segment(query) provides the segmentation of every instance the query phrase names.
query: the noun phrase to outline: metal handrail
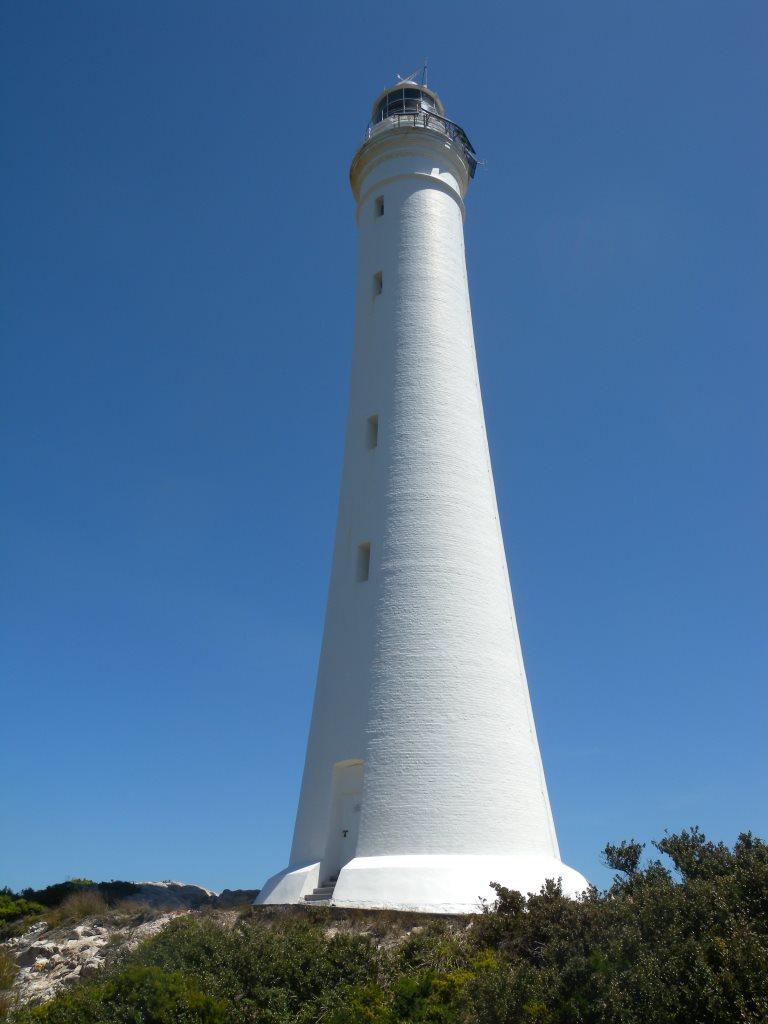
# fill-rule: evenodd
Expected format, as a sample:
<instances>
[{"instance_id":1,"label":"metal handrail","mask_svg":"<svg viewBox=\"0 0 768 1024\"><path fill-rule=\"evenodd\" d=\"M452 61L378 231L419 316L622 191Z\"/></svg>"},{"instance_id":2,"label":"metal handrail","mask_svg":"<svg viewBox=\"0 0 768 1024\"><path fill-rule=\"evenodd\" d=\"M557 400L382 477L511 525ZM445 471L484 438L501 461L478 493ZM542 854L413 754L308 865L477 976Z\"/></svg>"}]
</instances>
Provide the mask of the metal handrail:
<instances>
[{"instance_id":1,"label":"metal handrail","mask_svg":"<svg viewBox=\"0 0 768 1024\"><path fill-rule=\"evenodd\" d=\"M436 113L425 111L415 111L392 114L375 122L369 122L365 135L365 141L369 140L376 131L377 127L388 122L395 122L395 127L407 126L432 128L441 132L446 135L460 146L468 162L470 179L474 177L478 161L475 151L465 132L459 125Z\"/></svg>"}]
</instances>

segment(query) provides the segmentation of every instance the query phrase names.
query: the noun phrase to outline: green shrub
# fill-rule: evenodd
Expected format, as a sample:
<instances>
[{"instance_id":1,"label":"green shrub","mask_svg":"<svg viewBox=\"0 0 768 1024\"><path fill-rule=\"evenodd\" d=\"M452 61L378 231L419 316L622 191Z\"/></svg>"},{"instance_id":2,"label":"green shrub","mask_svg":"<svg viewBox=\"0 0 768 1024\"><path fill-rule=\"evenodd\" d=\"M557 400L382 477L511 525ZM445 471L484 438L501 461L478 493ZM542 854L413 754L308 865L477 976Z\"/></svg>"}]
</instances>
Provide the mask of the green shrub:
<instances>
[{"instance_id":1,"label":"green shrub","mask_svg":"<svg viewBox=\"0 0 768 1024\"><path fill-rule=\"evenodd\" d=\"M385 992L380 986L372 984L357 986L353 986L344 991L342 1005L331 1011L327 1019L328 1024L394 1024L394 1016Z\"/></svg>"},{"instance_id":2,"label":"green shrub","mask_svg":"<svg viewBox=\"0 0 768 1024\"><path fill-rule=\"evenodd\" d=\"M553 1022L613 1021L643 1024L696 1021L712 1024L763 1024L768 1018L768 846L748 834L740 836L733 849L709 842L697 829L658 841L657 848L670 857L681 882L658 859L639 869L636 843L607 847L606 860L622 873L605 893L592 890L578 902L565 899L557 885L549 884L528 900L499 886L495 908L479 920L474 938L513 965L525 965L534 970L539 999Z\"/></svg>"},{"instance_id":3,"label":"green shrub","mask_svg":"<svg viewBox=\"0 0 768 1024\"><path fill-rule=\"evenodd\" d=\"M413 975L401 977L394 983L392 1006L395 1021L410 1024L458 1024L467 1019L464 1012L467 1008L466 989L473 976L470 972L460 969L445 973L426 971Z\"/></svg>"},{"instance_id":4,"label":"green shrub","mask_svg":"<svg viewBox=\"0 0 768 1024\"><path fill-rule=\"evenodd\" d=\"M167 973L155 968L130 966L119 972L100 984L87 984L48 1003L23 1012L15 1018L21 1024L132 1024L226 1024L229 1019L225 1004L203 994L192 979L180 973Z\"/></svg>"},{"instance_id":5,"label":"green shrub","mask_svg":"<svg viewBox=\"0 0 768 1024\"><path fill-rule=\"evenodd\" d=\"M314 1020L322 1009L338 1007L340 990L377 978L377 950L370 937L338 935L327 938L322 927L307 915L265 927L258 917L242 920L230 929L210 918L186 916L174 922L134 953L133 961L168 971L182 970L198 978L204 991L228 1001L233 1007L231 1020L291 1022Z\"/></svg>"},{"instance_id":6,"label":"green shrub","mask_svg":"<svg viewBox=\"0 0 768 1024\"><path fill-rule=\"evenodd\" d=\"M1 890L0 895L0 925L8 923L25 917L43 914L46 909L40 904L11 894L9 890Z\"/></svg>"}]
</instances>

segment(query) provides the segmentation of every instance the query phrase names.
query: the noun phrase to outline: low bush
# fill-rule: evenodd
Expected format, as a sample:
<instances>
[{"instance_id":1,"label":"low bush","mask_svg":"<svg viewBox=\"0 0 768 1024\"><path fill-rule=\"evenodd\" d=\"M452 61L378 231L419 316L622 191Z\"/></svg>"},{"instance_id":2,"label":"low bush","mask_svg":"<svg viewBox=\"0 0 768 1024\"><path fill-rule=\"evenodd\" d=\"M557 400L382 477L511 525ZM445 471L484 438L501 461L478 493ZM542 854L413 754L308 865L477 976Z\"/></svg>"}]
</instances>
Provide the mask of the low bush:
<instances>
[{"instance_id":1,"label":"low bush","mask_svg":"<svg viewBox=\"0 0 768 1024\"><path fill-rule=\"evenodd\" d=\"M7 889L2 889L0 893L0 926L26 917L40 915L46 910L41 904L15 895Z\"/></svg>"},{"instance_id":2,"label":"low bush","mask_svg":"<svg viewBox=\"0 0 768 1024\"><path fill-rule=\"evenodd\" d=\"M176 920L154 939L140 947L132 957L132 962L169 971L181 970L195 977L205 993L228 1002L231 1022L265 1021L274 1024L316 1021L325 1008L339 1006L342 989L377 978L379 958L375 943L366 935L338 935L327 937L323 926L310 917L290 918L267 927L256 917L239 921L234 927L226 927L211 917L186 917Z\"/></svg>"},{"instance_id":3,"label":"low bush","mask_svg":"<svg viewBox=\"0 0 768 1024\"><path fill-rule=\"evenodd\" d=\"M101 983L88 983L46 1004L20 1012L15 1020L29 1024L140 1024L227 1024L229 1018L225 1004L203 994L190 977L180 973L167 973L155 968L131 966L115 973Z\"/></svg>"}]
</instances>

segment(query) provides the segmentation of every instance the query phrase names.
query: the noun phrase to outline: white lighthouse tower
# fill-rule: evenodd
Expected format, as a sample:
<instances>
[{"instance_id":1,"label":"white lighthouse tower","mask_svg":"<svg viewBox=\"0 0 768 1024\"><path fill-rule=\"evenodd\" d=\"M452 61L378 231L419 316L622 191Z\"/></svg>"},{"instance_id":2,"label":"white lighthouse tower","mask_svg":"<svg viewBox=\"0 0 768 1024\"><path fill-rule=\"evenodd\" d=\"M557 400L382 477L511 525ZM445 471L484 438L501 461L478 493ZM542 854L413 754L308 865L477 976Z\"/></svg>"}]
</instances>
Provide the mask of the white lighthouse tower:
<instances>
[{"instance_id":1,"label":"white lighthouse tower","mask_svg":"<svg viewBox=\"0 0 768 1024\"><path fill-rule=\"evenodd\" d=\"M354 350L342 480L330 585L313 712L289 867L267 881L257 903L329 902L338 906L450 912L475 912L493 880L523 892L537 891L547 878L559 878L571 895L587 887L583 877L560 861L526 681L498 515L478 379L464 250L464 199L477 162L466 132L447 119L439 96L422 84L406 80L387 90L375 102L366 139L353 159L350 175L359 232Z\"/></svg>"}]
</instances>

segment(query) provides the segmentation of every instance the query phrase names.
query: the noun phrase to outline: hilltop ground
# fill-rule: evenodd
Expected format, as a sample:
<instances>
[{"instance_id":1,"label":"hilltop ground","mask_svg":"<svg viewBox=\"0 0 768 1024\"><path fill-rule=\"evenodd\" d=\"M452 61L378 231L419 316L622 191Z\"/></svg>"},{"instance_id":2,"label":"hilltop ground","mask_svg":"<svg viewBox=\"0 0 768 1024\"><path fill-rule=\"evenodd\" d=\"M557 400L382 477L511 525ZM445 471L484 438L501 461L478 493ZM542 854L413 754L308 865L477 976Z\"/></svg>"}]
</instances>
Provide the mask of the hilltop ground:
<instances>
[{"instance_id":1,"label":"hilltop ground","mask_svg":"<svg viewBox=\"0 0 768 1024\"><path fill-rule=\"evenodd\" d=\"M529 898L499 887L497 904L482 914L459 918L304 907L159 910L121 902L84 915L55 924L31 913L5 940L5 980L10 1018L16 1024L127 1024L399 1024L593 1024L766 1024L768 1020L768 845L746 833L732 848L709 842L695 829L657 842L658 857L640 866L642 845L632 842L606 847L605 860L618 874L606 892L591 891L578 903L564 898L555 882ZM30 1002L44 995L35 976L57 978L55 998L34 1007Z\"/></svg>"}]
</instances>

